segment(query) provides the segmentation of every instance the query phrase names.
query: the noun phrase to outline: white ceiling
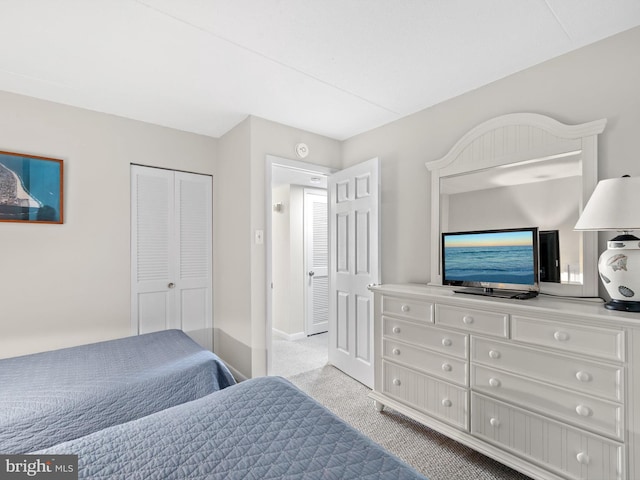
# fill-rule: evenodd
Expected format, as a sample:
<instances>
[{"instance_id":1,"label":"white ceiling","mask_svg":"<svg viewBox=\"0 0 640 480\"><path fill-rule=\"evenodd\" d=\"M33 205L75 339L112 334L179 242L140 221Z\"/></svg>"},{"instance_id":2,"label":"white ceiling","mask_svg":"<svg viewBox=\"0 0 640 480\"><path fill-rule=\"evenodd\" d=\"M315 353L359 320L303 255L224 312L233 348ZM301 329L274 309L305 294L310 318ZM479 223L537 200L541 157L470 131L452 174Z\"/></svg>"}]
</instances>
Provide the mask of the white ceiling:
<instances>
[{"instance_id":1,"label":"white ceiling","mask_svg":"<svg viewBox=\"0 0 640 480\"><path fill-rule=\"evenodd\" d=\"M0 0L0 89L215 137L219 137L250 114L341 140L392 121L554 57L640 24L640 0Z\"/></svg>"},{"instance_id":2,"label":"white ceiling","mask_svg":"<svg viewBox=\"0 0 640 480\"><path fill-rule=\"evenodd\" d=\"M310 187L327 189L328 180L326 175L320 173L294 168L290 168L285 166L273 165L271 173L272 177L272 186L275 187L285 185L300 185Z\"/></svg>"}]
</instances>

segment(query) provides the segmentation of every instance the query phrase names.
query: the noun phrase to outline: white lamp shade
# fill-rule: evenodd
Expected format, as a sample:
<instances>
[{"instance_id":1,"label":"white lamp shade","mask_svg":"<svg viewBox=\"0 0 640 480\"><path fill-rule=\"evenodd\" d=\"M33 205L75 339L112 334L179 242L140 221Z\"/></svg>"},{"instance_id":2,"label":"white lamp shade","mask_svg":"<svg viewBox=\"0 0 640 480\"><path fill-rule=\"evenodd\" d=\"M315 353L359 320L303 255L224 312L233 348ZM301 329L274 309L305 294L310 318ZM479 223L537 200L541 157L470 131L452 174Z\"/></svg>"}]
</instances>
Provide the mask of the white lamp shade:
<instances>
[{"instance_id":1,"label":"white lamp shade","mask_svg":"<svg viewBox=\"0 0 640 480\"><path fill-rule=\"evenodd\" d=\"M640 177L623 177L599 181L583 212L574 228L576 230L603 230L626 231L640 229Z\"/></svg>"}]
</instances>

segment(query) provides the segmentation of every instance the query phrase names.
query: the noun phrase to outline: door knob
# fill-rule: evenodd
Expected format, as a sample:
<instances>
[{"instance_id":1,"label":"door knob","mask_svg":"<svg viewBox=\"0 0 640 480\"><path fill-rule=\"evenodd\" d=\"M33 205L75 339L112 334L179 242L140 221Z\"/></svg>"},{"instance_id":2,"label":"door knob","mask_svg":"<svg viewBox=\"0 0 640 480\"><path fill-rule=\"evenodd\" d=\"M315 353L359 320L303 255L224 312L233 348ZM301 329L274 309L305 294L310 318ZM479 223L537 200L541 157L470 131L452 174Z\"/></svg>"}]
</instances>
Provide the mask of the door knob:
<instances>
[{"instance_id":1,"label":"door knob","mask_svg":"<svg viewBox=\"0 0 640 480\"><path fill-rule=\"evenodd\" d=\"M172 289L173 288L175 287L175 284L172 282L168 284L168 288Z\"/></svg>"},{"instance_id":2,"label":"door knob","mask_svg":"<svg viewBox=\"0 0 640 480\"><path fill-rule=\"evenodd\" d=\"M315 272L313 271L309 271L308 274L310 277L314 276L315 274Z\"/></svg>"}]
</instances>

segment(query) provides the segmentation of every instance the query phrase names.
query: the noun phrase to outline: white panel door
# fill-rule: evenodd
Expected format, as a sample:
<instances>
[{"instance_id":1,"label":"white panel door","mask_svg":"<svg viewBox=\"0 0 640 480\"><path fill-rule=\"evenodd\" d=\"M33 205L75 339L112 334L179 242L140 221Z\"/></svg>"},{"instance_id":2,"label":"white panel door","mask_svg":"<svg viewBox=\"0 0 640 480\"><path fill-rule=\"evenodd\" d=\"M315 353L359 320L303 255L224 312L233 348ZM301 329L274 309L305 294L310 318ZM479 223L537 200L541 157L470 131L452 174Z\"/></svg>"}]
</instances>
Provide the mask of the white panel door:
<instances>
[{"instance_id":1,"label":"white panel door","mask_svg":"<svg viewBox=\"0 0 640 480\"><path fill-rule=\"evenodd\" d=\"M306 289L306 300L305 331L306 335L312 335L328 331L328 322L329 308L328 301L329 297L328 256L329 252L328 237L328 225L327 194L326 190L312 189L304 189L304 229L305 251Z\"/></svg>"},{"instance_id":2,"label":"white panel door","mask_svg":"<svg viewBox=\"0 0 640 480\"><path fill-rule=\"evenodd\" d=\"M138 334L173 328L182 329L206 347L210 349L210 330L212 326L212 273L211 269L212 247L212 216L211 211L212 181L210 176L186 173L133 165L131 169L132 193L132 331Z\"/></svg>"},{"instance_id":3,"label":"white panel door","mask_svg":"<svg viewBox=\"0 0 640 480\"><path fill-rule=\"evenodd\" d=\"M368 289L368 285L380 283L379 242L379 160L375 158L336 173L329 178L330 263L329 268L330 281L329 294L329 362L365 385L372 388L374 379L373 342L373 295Z\"/></svg>"}]
</instances>

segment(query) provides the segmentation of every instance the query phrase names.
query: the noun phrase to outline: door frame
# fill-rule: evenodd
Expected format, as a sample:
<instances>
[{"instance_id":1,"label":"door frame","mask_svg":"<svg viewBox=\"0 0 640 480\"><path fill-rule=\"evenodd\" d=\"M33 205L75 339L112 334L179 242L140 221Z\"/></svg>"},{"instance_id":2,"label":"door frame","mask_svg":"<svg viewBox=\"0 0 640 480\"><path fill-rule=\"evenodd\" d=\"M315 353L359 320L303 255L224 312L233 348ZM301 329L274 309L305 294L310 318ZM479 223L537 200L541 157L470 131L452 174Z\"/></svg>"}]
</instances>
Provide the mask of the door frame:
<instances>
[{"instance_id":1,"label":"door frame","mask_svg":"<svg viewBox=\"0 0 640 480\"><path fill-rule=\"evenodd\" d=\"M304 171L306 172L325 175L330 175L340 170L333 168L271 155L266 155L265 164L265 260L266 266L265 270L266 326L266 347L265 351L266 357L267 374L271 374L272 362L272 310L273 306L272 285L273 278L272 269L272 167L277 166Z\"/></svg>"}]
</instances>

